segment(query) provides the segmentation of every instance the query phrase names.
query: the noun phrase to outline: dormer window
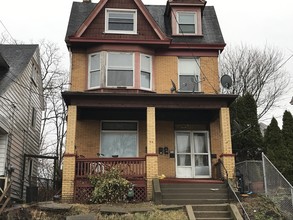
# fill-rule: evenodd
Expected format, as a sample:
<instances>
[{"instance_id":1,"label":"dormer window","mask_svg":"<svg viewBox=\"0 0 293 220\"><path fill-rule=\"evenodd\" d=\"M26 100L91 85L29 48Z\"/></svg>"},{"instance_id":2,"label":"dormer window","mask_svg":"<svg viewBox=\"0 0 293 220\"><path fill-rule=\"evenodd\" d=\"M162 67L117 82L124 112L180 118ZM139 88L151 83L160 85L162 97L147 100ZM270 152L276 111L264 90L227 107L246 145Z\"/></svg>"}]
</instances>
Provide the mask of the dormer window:
<instances>
[{"instance_id":1,"label":"dormer window","mask_svg":"<svg viewBox=\"0 0 293 220\"><path fill-rule=\"evenodd\" d=\"M195 12L177 12L177 19L178 23L177 34L197 34L197 17Z\"/></svg>"},{"instance_id":2,"label":"dormer window","mask_svg":"<svg viewBox=\"0 0 293 220\"><path fill-rule=\"evenodd\" d=\"M105 17L105 31L106 33L127 34L137 34L137 10L125 9L106 9Z\"/></svg>"}]
</instances>

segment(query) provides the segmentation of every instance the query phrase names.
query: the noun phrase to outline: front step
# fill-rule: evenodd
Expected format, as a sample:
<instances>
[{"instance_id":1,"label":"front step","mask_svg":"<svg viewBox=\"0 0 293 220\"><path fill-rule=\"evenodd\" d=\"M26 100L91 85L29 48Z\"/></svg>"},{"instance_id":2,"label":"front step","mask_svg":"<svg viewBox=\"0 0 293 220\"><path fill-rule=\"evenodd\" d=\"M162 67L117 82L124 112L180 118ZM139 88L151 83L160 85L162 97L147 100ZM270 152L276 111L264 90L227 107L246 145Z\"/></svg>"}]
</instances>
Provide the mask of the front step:
<instances>
[{"instance_id":1,"label":"front step","mask_svg":"<svg viewBox=\"0 0 293 220\"><path fill-rule=\"evenodd\" d=\"M180 205L193 204L219 204L228 203L228 199L227 188L225 184L223 183L185 183L181 182L175 183L161 182L160 187L162 195L162 204L176 204Z\"/></svg>"},{"instance_id":2,"label":"front step","mask_svg":"<svg viewBox=\"0 0 293 220\"><path fill-rule=\"evenodd\" d=\"M232 218L230 210L228 208L228 204L215 204L207 205L209 204L205 204L203 205L193 205L192 207L196 220L230 220L234 219Z\"/></svg>"}]
</instances>

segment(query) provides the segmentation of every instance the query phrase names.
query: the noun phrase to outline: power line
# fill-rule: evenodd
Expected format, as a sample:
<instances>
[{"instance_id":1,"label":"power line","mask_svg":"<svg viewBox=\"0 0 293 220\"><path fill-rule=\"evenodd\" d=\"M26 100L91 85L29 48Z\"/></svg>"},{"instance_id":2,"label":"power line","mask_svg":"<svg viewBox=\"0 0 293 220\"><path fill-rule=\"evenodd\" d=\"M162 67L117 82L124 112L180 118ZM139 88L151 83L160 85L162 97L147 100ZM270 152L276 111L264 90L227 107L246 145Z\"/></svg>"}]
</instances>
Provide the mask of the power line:
<instances>
[{"instance_id":1,"label":"power line","mask_svg":"<svg viewBox=\"0 0 293 220\"><path fill-rule=\"evenodd\" d=\"M9 31L4 24L0 18L0 22L6 31L9 35L12 40L13 40L16 45L17 45L17 41L13 38Z\"/></svg>"}]
</instances>

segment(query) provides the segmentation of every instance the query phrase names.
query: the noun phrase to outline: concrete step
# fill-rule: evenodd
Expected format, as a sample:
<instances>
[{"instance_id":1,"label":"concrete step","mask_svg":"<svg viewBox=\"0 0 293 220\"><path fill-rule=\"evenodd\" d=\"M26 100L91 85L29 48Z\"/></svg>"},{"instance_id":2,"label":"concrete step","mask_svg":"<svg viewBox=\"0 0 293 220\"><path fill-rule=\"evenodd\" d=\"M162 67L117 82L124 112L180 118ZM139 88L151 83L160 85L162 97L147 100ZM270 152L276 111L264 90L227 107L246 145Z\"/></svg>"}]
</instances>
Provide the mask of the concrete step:
<instances>
[{"instance_id":1,"label":"concrete step","mask_svg":"<svg viewBox=\"0 0 293 220\"><path fill-rule=\"evenodd\" d=\"M226 199L193 199L164 199L163 197L162 202L164 204L169 205L173 204L174 205L179 205L196 204L219 204L228 203L228 200Z\"/></svg>"},{"instance_id":2,"label":"concrete step","mask_svg":"<svg viewBox=\"0 0 293 220\"><path fill-rule=\"evenodd\" d=\"M205 200L206 199L228 199L228 197L227 193L191 193L183 193L180 191L176 193L164 192L163 193L162 198L165 199L195 199L193 198Z\"/></svg>"},{"instance_id":3,"label":"concrete step","mask_svg":"<svg viewBox=\"0 0 293 220\"><path fill-rule=\"evenodd\" d=\"M228 203L224 204L207 204L193 205L192 207L194 211L228 211Z\"/></svg>"},{"instance_id":4,"label":"concrete step","mask_svg":"<svg viewBox=\"0 0 293 220\"><path fill-rule=\"evenodd\" d=\"M228 211L194 211L194 216L195 214L196 219L201 218L210 218L208 219L213 218L231 218L231 213Z\"/></svg>"},{"instance_id":5,"label":"concrete step","mask_svg":"<svg viewBox=\"0 0 293 220\"><path fill-rule=\"evenodd\" d=\"M228 220L233 219L230 211L228 208L228 203L224 204L209 204L193 205L192 207L196 220L203 220L207 219L212 220Z\"/></svg>"},{"instance_id":6,"label":"concrete step","mask_svg":"<svg viewBox=\"0 0 293 220\"><path fill-rule=\"evenodd\" d=\"M191 189L194 188L199 189L197 188L206 189L222 189L227 187L226 184L214 183L205 183L207 184L201 183L162 183L160 184L161 188L161 189L168 188L178 188L176 189L184 188L182 189L187 188Z\"/></svg>"},{"instance_id":7,"label":"concrete step","mask_svg":"<svg viewBox=\"0 0 293 220\"><path fill-rule=\"evenodd\" d=\"M208 194L209 193L213 194L214 193L227 193L227 189L225 188L191 188L185 187L187 188L166 187L161 187L161 191L165 193L171 193L181 191L179 192L186 193L203 193L203 192Z\"/></svg>"}]
</instances>

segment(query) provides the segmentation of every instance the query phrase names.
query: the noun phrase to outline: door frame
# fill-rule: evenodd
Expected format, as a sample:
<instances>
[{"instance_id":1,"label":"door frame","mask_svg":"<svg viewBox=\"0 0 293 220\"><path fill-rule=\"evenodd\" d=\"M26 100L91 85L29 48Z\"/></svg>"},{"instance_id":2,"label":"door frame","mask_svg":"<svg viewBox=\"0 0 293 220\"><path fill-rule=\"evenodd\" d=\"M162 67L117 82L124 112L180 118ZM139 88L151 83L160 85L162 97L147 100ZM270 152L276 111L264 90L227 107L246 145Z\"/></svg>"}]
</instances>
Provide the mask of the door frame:
<instances>
[{"instance_id":1,"label":"door frame","mask_svg":"<svg viewBox=\"0 0 293 220\"><path fill-rule=\"evenodd\" d=\"M175 167L176 173L176 178L211 178L212 176L212 164L211 157L210 138L210 132L207 130L199 130L201 131L193 130L176 130L175 133L175 163L176 169ZM177 157L177 148L178 150L177 141L177 134L180 133L189 133L191 149L190 155L191 153L191 173L190 177L179 177L177 176L178 172ZM209 175L195 175L195 157L194 148L191 146L194 146L194 142L193 138L195 133L205 134L205 136L207 143L208 153L204 153L203 155L207 155L208 157Z\"/></svg>"}]
</instances>

